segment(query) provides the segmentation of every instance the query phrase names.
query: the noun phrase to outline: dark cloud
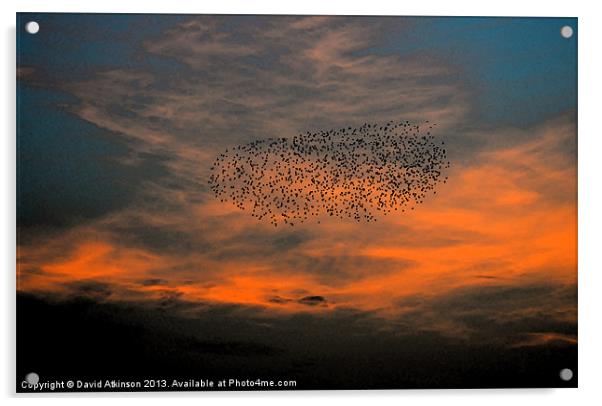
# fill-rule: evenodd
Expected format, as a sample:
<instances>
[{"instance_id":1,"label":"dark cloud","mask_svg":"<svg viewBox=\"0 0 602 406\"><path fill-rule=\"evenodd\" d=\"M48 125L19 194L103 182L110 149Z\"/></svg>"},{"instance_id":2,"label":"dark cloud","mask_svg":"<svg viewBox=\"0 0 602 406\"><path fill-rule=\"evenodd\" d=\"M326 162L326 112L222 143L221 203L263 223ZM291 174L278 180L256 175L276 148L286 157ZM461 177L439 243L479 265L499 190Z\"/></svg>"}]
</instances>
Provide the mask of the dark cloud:
<instances>
[{"instance_id":1,"label":"dark cloud","mask_svg":"<svg viewBox=\"0 0 602 406\"><path fill-rule=\"evenodd\" d=\"M113 240L120 245L127 245L142 248L149 252L159 254L171 255L185 254L198 251L207 251L210 246L199 233L189 229L179 229L172 225L157 225L144 220L135 215L120 218L103 223L100 228L111 235Z\"/></svg>"},{"instance_id":2,"label":"dark cloud","mask_svg":"<svg viewBox=\"0 0 602 406\"><path fill-rule=\"evenodd\" d=\"M459 311L470 310L475 308L482 309L486 309L495 308L501 311L519 308L527 308L536 307L544 305L548 308L552 308L565 302L564 305L570 303L575 304L577 290L575 286L568 286L552 284L531 284L529 285L499 285L468 287L460 289L445 297L439 302L442 307L450 307Z\"/></svg>"},{"instance_id":3,"label":"dark cloud","mask_svg":"<svg viewBox=\"0 0 602 406\"><path fill-rule=\"evenodd\" d=\"M34 278L45 273L41 268L37 267L19 267L17 270L17 278L21 280L25 280L29 278Z\"/></svg>"},{"instance_id":4,"label":"dark cloud","mask_svg":"<svg viewBox=\"0 0 602 406\"><path fill-rule=\"evenodd\" d=\"M32 89L20 83L19 92L21 101L18 156L17 225L19 229L19 243L30 243L42 235L56 234L76 225L80 225L126 207L136 201L141 195L142 183L157 181L166 175L165 162L156 154L138 154L113 132L90 123L66 111L61 103L72 103L71 97L62 92L51 90Z\"/></svg>"},{"instance_id":5,"label":"dark cloud","mask_svg":"<svg viewBox=\"0 0 602 406\"><path fill-rule=\"evenodd\" d=\"M299 303L306 305L312 306L321 305L325 305L327 301L326 301L325 297L313 295L315 296L306 296L298 300Z\"/></svg>"},{"instance_id":6,"label":"dark cloud","mask_svg":"<svg viewBox=\"0 0 602 406\"><path fill-rule=\"evenodd\" d=\"M281 350L265 345L257 343L243 342L195 341L188 347L181 348L184 350L198 351L204 354L214 354L222 356L240 356L244 357L265 356L273 355L279 352Z\"/></svg>"},{"instance_id":7,"label":"dark cloud","mask_svg":"<svg viewBox=\"0 0 602 406\"><path fill-rule=\"evenodd\" d=\"M350 309L338 309L317 313L267 314L259 308L215 305L199 307L191 303L180 308L166 308L151 302L102 302L88 297L51 302L29 295L19 295L17 373L22 376L32 370L41 371L48 378L72 374L76 369L83 378L97 379L126 376L130 379L150 374L169 379L197 374L215 379L225 376L249 378L260 372L262 378L297 379L299 389L320 388L432 388L467 387L548 387L566 384L558 381L558 371L568 366L576 371L576 346L565 340L565 345L557 345L560 336L547 341L534 338L530 345L514 347L496 340L483 341L483 337L454 337L419 328L388 328L377 314ZM37 345L40 331L44 331L44 346ZM75 353L78 357L65 357L64 353Z\"/></svg>"},{"instance_id":8,"label":"dark cloud","mask_svg":"<svg viewBox=\"0 0 602 406\"><path fill-rule=\"evenodd\" d=\"M274 296L267 298L268 302L277 304L281 305L292 304L296 303L308 306L327 306L328 302L326 298L322 296L316 295L303 296L305 297L295 298L278 296Z\"/></svg>"},{"instance_id":9,"label":"dark cloud","mask_svg":"<svg viewBox=\"0 0 602 406\"><path fill-rule=\"evenodd\" d=\"M164 279L156 278L152 278L154 279L145 279L140 282L141 285L144 286L152 286L167 285L168 283L168 281Z\"/></svg>"},{"instance_id":10,"label":"dark cloud","mask_svg":"<svg viewBox=\"0 0 602 406\"><path fill-rule=\"evenodd\" d=\"M266 232L266 230L260 226L256 225L249 225L241 231L215 243L210 244L207 254L212 258L219 260L238 259L242 258L272 260L282 261L282 257L286 258L288 253L299 247L304 243L311 240L312 236L310 232L306 230L297 230L274 233Z\"/></svg>"},{"instance_id":11,"label":"dark cloud","mask_svg":"<svg viewBox=\"0 0 602 406\"><path fill-rule=\"evenodd\" d=\"M280 297L281 296L272 296L274 297L269 297L268 300L270 303L283 304L289 303L292 302L292 299Z\"/></svg>"},{"instance_id":12,"label":"dark cloud","mask_svg":"<svg viewBox=\"0 0 602 406\"><path fill-rule=\"evenodd\" d=\"M433 298L414 296L398 302L399 306L407 310L399 320L403 325L426 328L430 326L445 325L449 333L485 344L494 342L518 344L533 334L558 334L576 338L577 331L576 286L551 284L503 285L499 284L460 288L442 296Z\"/></svg>"},{"instance_id":13,"label":"dark cloud","mask_svg":"<svg viewBox=\"0 0 602 406\"><path fill-rule=\"evenodd\" d=\"M333 286L379 275L384 275L401 272L414 266L415 262L410 260L383 258L376 258L369 256L345 254L337 255L330 255L326 254L313 256L301 253L293 253L290 255L274 259L274 265L278 264L280 266L284 265L294 273L296 272L313 275L319 281L324 284Z\"/></svg>"},{"instance_id":14,"label":"dark cloud","mask_svg":"<svg viewBox=\"0 0 602 406\"><path fill-rule=\"evenodd\" d=\"M111 285L112 284L100 282L92 280L85 281L71 282L66 284L71 296L72 295L75 297L82 297L92 299L105 299L113 294L113 289Z\"/></svg>"}]
</instances>

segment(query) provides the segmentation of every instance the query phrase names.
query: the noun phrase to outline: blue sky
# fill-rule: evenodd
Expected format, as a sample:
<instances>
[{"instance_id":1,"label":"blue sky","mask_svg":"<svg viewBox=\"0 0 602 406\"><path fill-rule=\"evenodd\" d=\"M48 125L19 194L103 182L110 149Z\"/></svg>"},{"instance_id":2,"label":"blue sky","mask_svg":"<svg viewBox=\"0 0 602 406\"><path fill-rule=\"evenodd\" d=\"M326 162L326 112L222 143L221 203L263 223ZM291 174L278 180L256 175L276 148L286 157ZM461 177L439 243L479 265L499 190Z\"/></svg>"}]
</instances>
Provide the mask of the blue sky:
<instances>
[{"instance_id":1,"label":"blue sky","mask_svg":"<svg viewBox=\"0 0 602 406\"><path fill-rule=\"evenodd\" d=\"M381 49L385 52L410 53L415 52L427 52L449 61L459 67L463 76L477 89L474 93L481 117L493 123L501 122L506 124L525 125L532 124L567 109L576 108L577 54L577 18L440 18L432 17L414 21L410 28L388 39ZM560 36L560 28L566 25L571 26L575 34L569 40Z\"/></svg>"},{"instance_id":2,"label":"blue sky","mask_svg":"<svg viewBox=\"0 0 602 406\"><path fill-rule=\"evenodd\" d=\"M194 17L181 15L51 14L22 13L17 15L18 66L24 72L31 69L34 73L19 80L19 214L34 222L62 224L73 218L79 219L97 216L126 204L136 192L131 186L144 178L160 178L166 174L165 162L175 157L166 155L159 159L152 154L138 158L139 167L124 165L119 159L137 153L128 136L99 123L90 122L77 113L82 97L69 89L76 84L93 82L96 75L109 71L151 74L155 79L140 92L127 91L127 99L111 101L105 108L114 117L137 118L135 111L156 103L156 95L171 93L177 98L200 82L219 82L224 95L231 92L228 82L247 80L239 72L273 72L274 77L287 77L294 73L312 82L312 74L282 65L290 52L283 43L274 42L256 52L248 52L226 66L220 65L220 58L230 57L211 54L205 58L216 60L210 70L201 60L187 61L186 39L175 41L154 52L152 46L171 37L177 38L179 25L191 21ZM523 129L576 107L577 20L572 18L499 18L388 17L349 20L354 24L379 33L374 41L355 50L354 44L346 44L350 55L393 56L409 63L428 57L424 70L439 63L449 71L438 76L426 74L427 79L410 79L411 86L444 86L449 82L463 94L454 102L454 91L430 98L431 107L417 105L418 110L443 106L451 110L468 99L466 115L454 125L458 128L509 126ZM279 21L276 17L239 16L214 19L220 21L210 39L227 37L223 50L243 44L242 50L257 40L258 33ZM244 138L263 136L274 130L266 129L252 108L230 100L215 107L216 116L228 121L230 116L248 122L214 129L214 139L224 139L235 133ZM171 132L184 140L204 130L196 121L187 126L158 115L146 119L156 130ZM320 117L317 111L291 110L301 118L291 124L290 132L302 131L311 126L338 125L336 117ZM314 91L301 83L283 90L282 102L293 106ZM267 82L242 90L241 96L255 93L269 95L270 78ZM38 21L42 30L36 35L28 35L23 28L26 21ZM383 107L366 107L363 113L359 105L359 119L371 119L374 112L379 115ZM559 32L563 25L571 25L576 33L571 39L562 38ZM45 203L29 198L41 189L47 191ZM472 148L465 139L457 139L456 149ZM58 207L65 208L58 219L48 214ZM313 122L304 122L304 116L314 116ZM370 81L380 78L364 78L368 90ZM411 75L420 77L419 65ZM102 205L98 204L98 195L105 196ZM218 80L222 70L230 75ZM406 109L401 101L399 112Z\"/></svg>"},{"instance_id":3,"label":"blue sky","mask_svg":"<svg viewBox=\"0 0 602 406\"><path fill-rule=\"evenodd\" d=\"M399 28L394 28L368 51L372 53L407 55L416 53L432 55L456 66L465 80L475 88L474 94L483 119L510 124L527 125L567 109L576 107L577 43L578 34L576 18L542 18L408 17L399 19ZM49 74L63 79L67 76L74 79L105 69L126 68L151 70L171 74L181 68L176 61L151 55L143 51L142 43L157 37L165 30L188 18L180 15L48 14L23 13L18 15L18 27L31 20L38 21L42 27L39 36L19 35L19 63L24 66L36 66ZM560 36L560 27L565 25L573 26L574 36L568 40ZM234 22L222 29L227 30L237 26ZM252 17L237 17L248 23Z\"/></svg>"}]
</instances>

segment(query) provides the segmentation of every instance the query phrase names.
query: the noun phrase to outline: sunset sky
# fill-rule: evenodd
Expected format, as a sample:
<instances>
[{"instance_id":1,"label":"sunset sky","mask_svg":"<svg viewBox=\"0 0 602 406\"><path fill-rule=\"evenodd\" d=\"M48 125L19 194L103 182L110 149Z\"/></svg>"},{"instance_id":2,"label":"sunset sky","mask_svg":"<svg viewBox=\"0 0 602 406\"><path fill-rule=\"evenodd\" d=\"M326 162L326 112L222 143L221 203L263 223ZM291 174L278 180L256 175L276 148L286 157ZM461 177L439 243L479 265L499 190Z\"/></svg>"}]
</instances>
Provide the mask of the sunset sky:
<instances>
[{"instance_id":1,"label":"sunset sky","mask_svg":"<svg viewBox=\"0 0 602 406\"><path fill-rule=\"evenodd\" d=\"M570 18L521 18L315 17L61 14L19 14L17 27L32 19L41 23L38 35L18 34L18 216L17 291L53 302L82 297L104 305L134 305L141 309L167 308L173 317L248 321L271 326L270 339L250 333L242 338L224 327L212 339L279 343L277 326L294 325L318 330L318 323L344 325L342 335L388 334L386 340L404 340L406 335L433 334L442 339L508 350L530 348L574 348L577 341L577 175L576 88L577 20ZM301 133L393 120L438 124L432 134L445 143L449 161L448 180L413 211L380 216L375 224L325 218L279 229L213 197L208 184L212 160L226 148L265 138L290 138ZM568 40L559 34L561 26L572 25L575 35Z\"/></svg>"}]
</instances>

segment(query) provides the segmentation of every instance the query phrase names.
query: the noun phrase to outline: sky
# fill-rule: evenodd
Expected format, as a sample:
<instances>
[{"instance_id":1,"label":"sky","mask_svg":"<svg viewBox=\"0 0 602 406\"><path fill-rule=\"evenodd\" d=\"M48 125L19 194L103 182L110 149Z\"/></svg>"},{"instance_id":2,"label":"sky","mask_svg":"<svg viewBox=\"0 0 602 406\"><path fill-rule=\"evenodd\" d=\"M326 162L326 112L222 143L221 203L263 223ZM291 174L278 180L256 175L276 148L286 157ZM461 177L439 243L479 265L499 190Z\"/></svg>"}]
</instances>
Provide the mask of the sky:
<instances>
[{"instance_id":1,"label":"sky","mask_svg":"<svg viewBox=\"0 0 602 406\"><path fill-rule=\"evenodd\" d=\"M225 327L211 334L207 329L185 333L220 343L245 340L264 345L294 348L308 359L326 349L303 352L297 336L299 326L307 326L308 338L335 352L364 346L322 331L340 328L345 338L375 335L402 353L427 335L443 342L510 352L555 348L573 352L577 341L576 126L577 20L573 18L494 18L40 14L20 13L17 28L34 19L41 29L35 36L18 30L17 103L18 112L17 171L18 292L53 302L83 298L103 306L133 306L137 309L167 309L169 316L204 323L252 323L243 335ZM403 119L417 124L436 123L434 135L445 143L450 164L447 181L412 212L392 213L369 224L330 218L278 229L214 197L208 184L214 158L230 147L268 138L292 138L299 133ZM571 25L575 34L569 40L559 34L562 26ZM137 316L128 323L149 324L148 318ZM267 352L244 344L242 352ZM260 330L271 326L270 339ZM407 385L424 386L426 378ZM391 358L391 354L377 353L373 357Z\"/></svg>"}]
</instances>

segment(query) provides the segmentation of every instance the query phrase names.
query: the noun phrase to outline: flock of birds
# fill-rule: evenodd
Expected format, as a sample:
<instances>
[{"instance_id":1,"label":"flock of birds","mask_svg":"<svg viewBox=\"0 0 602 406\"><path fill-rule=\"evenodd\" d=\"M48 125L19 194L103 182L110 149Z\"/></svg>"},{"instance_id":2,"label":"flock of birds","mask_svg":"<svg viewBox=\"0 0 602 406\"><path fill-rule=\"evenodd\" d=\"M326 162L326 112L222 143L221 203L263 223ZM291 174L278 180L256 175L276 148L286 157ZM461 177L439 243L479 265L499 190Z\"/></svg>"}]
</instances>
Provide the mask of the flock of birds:
<instances>
[{"instance_id":1,"label":"flock of birds","mask_svg":"<svg viewBox=\"0 0 602 406\"><path fill-rule=\"evenodd\" d=\"M438 142L431 133L434 124L427 124L426 130L407 121L394 122L390 121L385 124L365 123L359 127L349 127L325 131L309 132L290 138L277 138L261 139L229 149L218 155L211 169L210 187L215 196L223 202L231 202L242 210L247 210L258 219L268 221L276 227L280 224L293 226L315 217L319 223L322 215L368 222L376 221L378 213L385 215L393 211L413 210L417 204L423 203L428 192L436 193L436 185L447 180L442 173L450 164L446 157L444 142Z\"/></svg>"}]
</instances>

